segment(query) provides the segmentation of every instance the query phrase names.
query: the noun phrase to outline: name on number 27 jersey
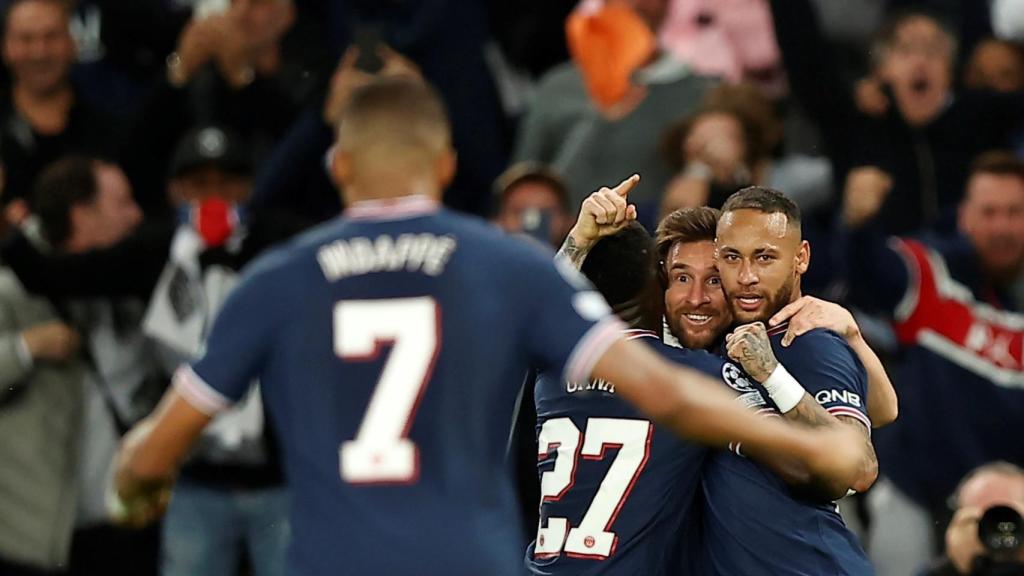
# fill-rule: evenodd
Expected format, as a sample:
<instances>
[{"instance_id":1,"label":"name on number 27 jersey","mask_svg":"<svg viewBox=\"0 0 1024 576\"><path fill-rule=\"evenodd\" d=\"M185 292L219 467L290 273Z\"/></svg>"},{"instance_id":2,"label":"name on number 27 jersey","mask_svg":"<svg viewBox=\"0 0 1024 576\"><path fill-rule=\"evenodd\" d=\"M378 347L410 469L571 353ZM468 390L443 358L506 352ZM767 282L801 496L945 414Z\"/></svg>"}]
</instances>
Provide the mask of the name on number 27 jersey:
<instances>
[{"instance_id":1,"label":"name on number 27 jersey","mask_svg":"<svg viewBox=\"0 0 1024 576\"><path fill-rule=\"evenodd\" d=\"M204 358L178 374L175 385L189 401L211 413L242 397L252 377L260 377L267 408L280 440L291 493L292 540L287 558L290 576L429 574L516 574L523 549L514 492L503 454L516 394L527 365L536 365L569 378L583 379L604 349L620 336L621 324L609 316L606 304L573 271L559 270L545 254L478 221L448 212L423 198L381 204L357 204L341 219L324 225L264 257L249 270L224 307L212 331Z\"/></svg>"},{"instance_id":2,"label":"name on number 27 jersey","mask_svg":"<svg viewBox=\"0 0 1024 576\"><path fill-rule=\"evenodd\" d=\"M536 381L535 398L538 420L538 469L541 485L540 522L536 538L526 552L526 563L531 572L538 575L587 574L673 574L679 571L683 547L698 527L690 513L700 484L700 469L708 451L704 447L684 441L657 426L616 395L614 384L602 381L565 381L557 374L541 373ZM667 360L694 368L721 380L727 362L706 352L676 349L661 343L651 331L629 330L626 337L643 341Z\"/></svg>"}]
</instances>

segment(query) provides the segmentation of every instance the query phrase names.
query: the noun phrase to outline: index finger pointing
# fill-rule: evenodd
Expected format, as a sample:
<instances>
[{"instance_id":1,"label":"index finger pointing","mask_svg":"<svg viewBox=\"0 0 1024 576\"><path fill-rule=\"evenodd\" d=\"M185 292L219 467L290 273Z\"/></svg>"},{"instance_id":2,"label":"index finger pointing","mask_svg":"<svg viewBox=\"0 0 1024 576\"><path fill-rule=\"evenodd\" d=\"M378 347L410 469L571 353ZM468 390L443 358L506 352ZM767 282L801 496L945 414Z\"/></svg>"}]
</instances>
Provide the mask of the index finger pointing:
<instances>
[{"instance_id":1,"label":"index finger pointing","mask_svg":"<svg viewBox=\"0 0 1024 576\"><path fill-rule=\"evenodd\" d=\"M630 191L636 187L640 180L640 176L638 174L634 174L623 181L611 191L624 198L628 195Z\"/></svg>"}]
</instances>

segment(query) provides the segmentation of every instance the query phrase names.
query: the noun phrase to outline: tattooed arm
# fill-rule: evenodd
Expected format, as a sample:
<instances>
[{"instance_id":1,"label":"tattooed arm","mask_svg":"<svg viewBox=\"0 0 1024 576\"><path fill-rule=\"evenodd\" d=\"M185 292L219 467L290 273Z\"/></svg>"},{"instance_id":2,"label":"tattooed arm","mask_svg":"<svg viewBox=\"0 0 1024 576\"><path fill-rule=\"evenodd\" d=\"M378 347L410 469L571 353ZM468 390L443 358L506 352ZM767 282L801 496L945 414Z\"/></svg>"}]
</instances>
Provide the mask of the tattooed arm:
<instances>
[{"instance_id":1,"label":"tattooed arm","mask_svg":"<svg viewBox=\"0 0 1024 576\"><path fill-rule=\"evenodd\" d=\"M612 189L604 187L590 195L583 203L576 223L558 252L557 257L564 258L577 269L581 268L588 252L599 239L615 234L637 219L636 207L628 202L627 198L630 191L639 183L640 177L634 174Z\"/></svg>"},{"instance_id":2,"label":"tattooed arm","mask_svg":"<svg viewBox=\"0 0 1024 576\"><path fill-rule=\"evenodd\" d=\"M556 258L563 258L571 264L578 270L582 268L583 263L590 249L593 245L594 241L584 240L578 240L571 231L556 254Z\"/></svg>"},{"instance_id":3,"label":"tattooed arm","mask_svg":"<svg viewBox=\"0 0 1024 576\"><path fill-rule=\"evenodd\" d=\"M773 469L791 485L814 495L835 499L844 495L850 490L863 491L870 487L877 477L878 465L868 430L862 422L851 417L832 415L807 393L801 390L798 401L784 413L784 418L813 427L855 426L864 436L862 467L855 475L840 477L824 477L812 475L794 466L793 462L766 461L758 455L752 455ZM742 326L727 336L727 351L730 357L739 362L751 377L765 385L779 366L765 328L761 322Z\"/></svg>"},{"instance_id":4,"label":"tattooed arm","mask_svg":"<svg viewBox=\"0 0 1024 576\"><path fill-rule=\"evenodd\" d=\"M774 327L788 321L787 330L781 341L782 346L788 347L795 338L816 328L825 328L842 336L860 359L868 374L868 396L867 401L868 415L874 428L882 427L894 421L898 415L898 398L896 392L883 364L864 339L852 314L840 305L808 296L804 296L782 309L769 320L769 326Z\"/></svg>"}]
</instances>

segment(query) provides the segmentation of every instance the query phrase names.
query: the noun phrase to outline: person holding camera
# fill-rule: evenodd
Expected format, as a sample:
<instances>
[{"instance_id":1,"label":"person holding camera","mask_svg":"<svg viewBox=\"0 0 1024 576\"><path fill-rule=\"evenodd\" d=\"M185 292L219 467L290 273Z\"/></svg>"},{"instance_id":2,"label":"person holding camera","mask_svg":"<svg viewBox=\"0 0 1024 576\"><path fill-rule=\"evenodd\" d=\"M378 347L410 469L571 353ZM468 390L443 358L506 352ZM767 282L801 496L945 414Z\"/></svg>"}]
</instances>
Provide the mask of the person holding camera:
<instances>
[{"instance_id":1,"label":"person holding camera","mask_svg":"<svg viewBox=\"0 0 1024 576\"><path fill-rule=\"evenodd\" d=\"M979 576L1016 575L1024 573L1024 548L1021 544L1024 528L1021 515L1024 511L1024 470L1008 462L995 462L977 468L965 477L955 495L956 511L946 533L946 555L931 569L921 576L951 576L964 575Z\"/></svg>"}]
</instances>

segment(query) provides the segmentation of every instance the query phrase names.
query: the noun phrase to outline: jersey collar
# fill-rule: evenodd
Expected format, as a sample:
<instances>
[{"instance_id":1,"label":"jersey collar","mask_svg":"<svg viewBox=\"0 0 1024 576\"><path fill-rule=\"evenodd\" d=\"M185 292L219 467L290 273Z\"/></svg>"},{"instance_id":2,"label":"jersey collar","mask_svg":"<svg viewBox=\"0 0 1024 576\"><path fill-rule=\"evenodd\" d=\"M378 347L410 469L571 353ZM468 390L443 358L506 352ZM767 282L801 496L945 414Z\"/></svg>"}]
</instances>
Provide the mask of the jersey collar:
<instances>
[{"instance_id":1,"label":"jersey collar","mask_svg":"<svg viewBox=\"0 0 1024 576\"><path fill-rule=\"evenodd\" d=\"M789 323L788 321L768 330L767 333L768 336L773 336L785 333L788 328Z\"/></svg>"},{"instance_id":2,"label":"jersey collar","mask_svg":"<svg viewBox=\"0 0 1024 576\"><path fill-rule=\"evenodd\" d=\"M343 214L347 218L357 220L398 220L412 218L437 212L440 208L440 203L433 199L424 195L411 195L396 198L376 200L367 200L354 203L347 207Z\"/></svg>"}]
</instances>

